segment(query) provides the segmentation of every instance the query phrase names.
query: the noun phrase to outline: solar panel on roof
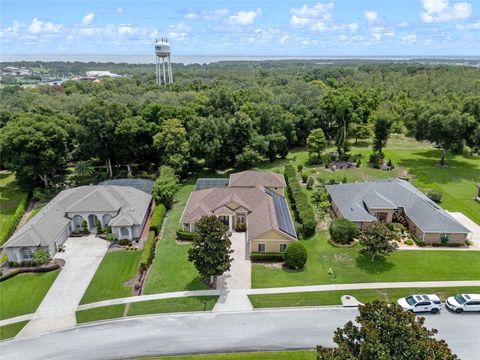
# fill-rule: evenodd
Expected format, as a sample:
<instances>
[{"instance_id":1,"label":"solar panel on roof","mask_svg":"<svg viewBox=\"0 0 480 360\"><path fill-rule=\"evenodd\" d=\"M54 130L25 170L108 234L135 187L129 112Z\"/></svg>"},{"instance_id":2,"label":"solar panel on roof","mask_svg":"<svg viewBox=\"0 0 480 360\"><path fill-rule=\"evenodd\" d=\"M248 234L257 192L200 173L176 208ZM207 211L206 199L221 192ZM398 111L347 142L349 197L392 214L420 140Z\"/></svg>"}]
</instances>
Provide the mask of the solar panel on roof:
<instances>
[{"instance_id":1,"label":"solar panel on roof","mask_svg":"<svg viewBox=\"0 0 480 360\"><path fill-rule=\"evenodd\" d=\"M296 238L296 233L292 218L291 217L289 209L285 198L272 191L265 189L266 193L272 196L275 211L278 225L280 230Z\"/></svg>"},{"instance_id":2,"label":"solar panel on roof","mask_svg":"<svg viewBox=\"0 0 480 360\"><path fill-rule=\"evenodd\" d=\"M229 182L229 178L199 178L196 183L195 187L195 191L207 189L212 188L220 188L228 186Z\"/></svg>"}]
</instances>

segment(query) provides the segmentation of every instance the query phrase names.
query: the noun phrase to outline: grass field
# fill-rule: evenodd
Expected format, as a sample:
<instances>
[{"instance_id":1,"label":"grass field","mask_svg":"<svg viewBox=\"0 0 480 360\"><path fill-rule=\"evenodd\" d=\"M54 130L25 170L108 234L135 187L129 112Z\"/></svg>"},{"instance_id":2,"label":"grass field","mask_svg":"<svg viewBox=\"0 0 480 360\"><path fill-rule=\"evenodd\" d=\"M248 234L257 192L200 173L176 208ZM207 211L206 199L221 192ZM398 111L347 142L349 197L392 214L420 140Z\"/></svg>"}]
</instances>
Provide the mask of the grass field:
<instances>
[{"instance_id":1,"label":"grass field","mask_svg":"<svg viewBox=\"0 0 480 360\"><path fill-rule=\"evenodd\" d=\"M280 268L276 269L268 268L260 264L253 264L252 269L252 284L253 288L292 286L337 283L384 282L405 281L466 280L475 280L480 279L480 266L466 266L466 264L480 264L480 251L458 251L438 250L434 251L420 250L411 250L397 251L390 256L373 262L359 254L359 247L345 248L339 248L327 243L326 232L320 232L308 240L300 240L306 247L308 254L307 264L303 271L292 271ZM331 267L334 276L329 276L328 271Z\"/></svg>"},{"instance_id":2,"label":"grass field","mask_svg":"<svg viewBox=\"0 0 480 360\"><path fill-rule=\"evenodd\" d=\"M333 291L313 292L253 295L249 296L252 305L256 308L285 307L310 306L337 305L341 305L341 296L346 295L354 296L358 300L363 303L370 302L374 300L382 300L388 302L395 302L399 298L414 294L437 294L444 301L447 297L462 293L480 293L480 287L449 287L445 288L403 288L385 289L345 290Z\"/></svg>"},{"instance_id":3,"label":"grass field","mask_svg":"<svg viewBox=\"0 0 480 360\"><path fill-rule=\"evenodd\" d=\"M147 294L185 290L194 290L205 289L206 287L202 282L201 276L197 272L192 263L188 262L187 258L187 254L190 244L179 245L176 241L176 230L180 228L179 221L190 193L194 188L194 182L191 181L181 186L175 197L175 202L172 208L168 213L163 238L158 242L156 256L152 265L147 279L144 293Z\"/></svg>"},{"instance_id":4,"label":"grass field","mask_svg":"<svg viewBox=\"0 0 480 360\"><path fill-rule=\"evenodd\" d=\"M122 317L125 309L125 305L120 304L118 305L114 305L101 307L85 310L77 311L76 314L77 323L82 323L103 320L117 318Z\"/></svg>"},{"instance_id":5,"label":"grass field","mask_svg":"<svg viewBox=\"0 0 480 360\"><path fill-rule=\"evenodd\" d=\"M213 308L218 299L218 296L199 296L195 297L190 297L170 299L153 300L133 303L131 304L128 312L128 316L175 312L184 312L210 310ZM204 301L205 303L205 310L204 307Z\"/></svg>"},{"instance_id":6,"label":"grass field","mask_svg":"<svg viewBox=\"0 0 480 360\"><path fill-rule=\"evenodd\" d=\"M15 175L11 173L2 173L0 176L0 229L9 221L15 212L21 199L26 195L20 190L15 181Z\"/></svg>"},{"instance_id":7,"label":"grass field","mask_svg":"<svg viewBox=\"0 0 480 360\"><path fill-rule=\"evenodd\" d=\"M124 284L134 277L137 271L140 258L142 251L114 251L106 254L95 274L81 301L81 304L90 303L109 299L125 297L132 295L132 290Z\"/></svg>"},{"instance_id":8,"label":"grass field","mask_svg":"<svg viewBox=\"0 0 480 360\"><path fill-rule=\"evenodd\" d=\"M300 351L265 352L252 352L238 353L220 354L198 355L177 356L167 357L163 357L147 358L142 360L214 360L253 360L251 359L260 360L316 360L316 352L312 350L302 350Z\"/></svg>"},{"instance_id":9,"label":"grass field","mask_svg":"<svg viewBox=\"0 0 480 360\"><path fill-rule=\"evenodd\" d=\"M21 274L0 283L0 320L18 316L35 312L59 273L58 270L46 273Z\"/></svg>"},{"instance_id":10,"label":"grass field","mask_svg":"<svg viewBox=\"0 0 480 360\"><path fill-rule=\"evenodd\" d=\"M29 321L24 321L16 323L0 327L0 340L3 340L15 337L23 328L28 322Z\"/></svg>"}]
</instances>

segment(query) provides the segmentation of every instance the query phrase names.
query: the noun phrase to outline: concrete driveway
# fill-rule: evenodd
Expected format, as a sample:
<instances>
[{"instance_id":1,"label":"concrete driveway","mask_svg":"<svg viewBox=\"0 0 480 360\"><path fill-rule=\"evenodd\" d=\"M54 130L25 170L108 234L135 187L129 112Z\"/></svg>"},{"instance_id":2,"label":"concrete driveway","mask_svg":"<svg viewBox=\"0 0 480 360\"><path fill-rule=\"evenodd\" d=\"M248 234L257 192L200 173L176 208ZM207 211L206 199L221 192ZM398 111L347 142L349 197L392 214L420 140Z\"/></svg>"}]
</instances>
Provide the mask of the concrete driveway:
<instances>
[{"instance_id":1,"label":"concrete driveway","mask_svg":"<svg viewBox=\"0 0 480 360\"><path fill-rule=\"evenodd\" d=\"M65 243L65 252L56 254L55 258L60 258L65 260L65 264L61 271L29 323L28 323L16 337L28 336L68 328L76 325L75 311L106 252L109 246L108 242L92 235L91 236L70 238Z\"/></svg>"},{"instance_id":2,"label":"concrete driveway","mask_svg":"<svg viewBox=\"0 0 480 360\"><path fill-rule=\"evenodd\" d=\"M475 248L476 247L480 247L480 225L477 224L461 212L449 212L455 219L472 232L472 239L471 239L474 243Z\"/></svg>"}]
</instances>

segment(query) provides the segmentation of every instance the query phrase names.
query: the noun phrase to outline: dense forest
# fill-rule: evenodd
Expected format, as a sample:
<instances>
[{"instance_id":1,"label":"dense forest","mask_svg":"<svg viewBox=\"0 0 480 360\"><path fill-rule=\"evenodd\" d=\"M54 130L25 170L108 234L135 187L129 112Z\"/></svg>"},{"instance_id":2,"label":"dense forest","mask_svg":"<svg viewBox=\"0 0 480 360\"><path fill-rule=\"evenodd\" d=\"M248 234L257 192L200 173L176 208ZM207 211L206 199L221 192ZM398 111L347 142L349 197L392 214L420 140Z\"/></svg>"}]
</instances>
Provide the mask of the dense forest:
<instances>
[{"instance_id":1,"label":"dense forest","mask_svg":"<svg viewBox=\"0 0 480 360\"><path fill-rule=\"evenodd\" d=\"M35 87L5 86L0 89L0 126L1 166L16 172L18 183L27 190L64 184L67 173L73 173L79 183L107 177L150 176L162 165L168 165L180 176L207 170L225 169L234 166L240 169L253 167L260 162L286 156L291 147L305 146L313 129L322 129L311 136L324 136L327 142L336 145L339 157L348 158L350 144L363 140L372 141L379 157L389 132L403 133L419 140L429 140L447 152L479 151L480 138L480 69L457 66L389 63L319 64L313 61L265 61L261 62L223 62L206 65L178 65L174 67L175 84L160 89L154 84L154 65L133 65L120 67L114 64L97 64L87 70L100 69L125 74L129 77L96 81L68 81L60 85L39 85ZM26 63L21 66L47 67L57 73L68 71L69 63Z\"/></svg>"}]
</instances>

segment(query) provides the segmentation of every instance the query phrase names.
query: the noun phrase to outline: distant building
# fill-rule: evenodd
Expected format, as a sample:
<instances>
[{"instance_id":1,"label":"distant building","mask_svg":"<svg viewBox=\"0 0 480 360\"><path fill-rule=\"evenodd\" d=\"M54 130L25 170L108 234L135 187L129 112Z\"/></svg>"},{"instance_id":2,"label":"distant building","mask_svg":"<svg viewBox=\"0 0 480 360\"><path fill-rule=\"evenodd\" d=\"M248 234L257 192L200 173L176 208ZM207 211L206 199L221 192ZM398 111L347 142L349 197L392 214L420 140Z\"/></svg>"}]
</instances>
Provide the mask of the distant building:
<instances>
[{"instance_id":1,"label":"distant building","mask_svg":"<svg viewBox=\"0 0 480 360\"><path fill-rule=\"evenodd\" d=\"M87 78L99 78L106 77L113 78L122 77L122 76L118 74L112 73L109 71L86 71L86 74Z\"/></svg>"}]
</instances>

